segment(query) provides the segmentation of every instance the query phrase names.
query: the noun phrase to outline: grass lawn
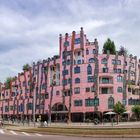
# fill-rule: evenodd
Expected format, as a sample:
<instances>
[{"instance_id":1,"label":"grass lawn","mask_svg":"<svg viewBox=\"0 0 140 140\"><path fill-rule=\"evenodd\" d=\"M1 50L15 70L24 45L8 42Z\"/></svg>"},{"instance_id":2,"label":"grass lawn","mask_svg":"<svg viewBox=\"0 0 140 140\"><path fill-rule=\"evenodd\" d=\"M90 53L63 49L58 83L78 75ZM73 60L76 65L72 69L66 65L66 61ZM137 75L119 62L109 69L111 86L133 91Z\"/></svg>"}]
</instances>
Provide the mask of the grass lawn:
<instances>
[{"instance_id":1,"label":"grass lawn","mask_svg":"<svg viewBox=\"0 0 140 140\"><path fill-rule=\"evenodd\" d=\"M49 134L47 133L52 134L67 134L82 135L86 136L87 135L140 135L140 129L138 128L58 128L54 127L56 128L49 127L51 128L47 127L49 128L39 128L27 129L23 129L19 131L30 132L46 133Z\"/></svg>"}]
</instances>

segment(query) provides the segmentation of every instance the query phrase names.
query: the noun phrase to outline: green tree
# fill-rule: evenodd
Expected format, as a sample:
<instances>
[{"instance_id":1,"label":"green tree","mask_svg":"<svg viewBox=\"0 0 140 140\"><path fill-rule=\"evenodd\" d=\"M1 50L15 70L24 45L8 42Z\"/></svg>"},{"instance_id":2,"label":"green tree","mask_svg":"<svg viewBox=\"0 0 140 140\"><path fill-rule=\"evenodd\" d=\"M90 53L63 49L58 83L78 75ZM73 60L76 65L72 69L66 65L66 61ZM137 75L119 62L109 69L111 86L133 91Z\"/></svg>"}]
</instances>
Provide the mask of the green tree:
<instances>
[{"instance_id":1,"label":"green tree","mask_svg":"<svg viewBox=\"0 0 140 140\"><path fill-rule=\"evenodd\" d=\"M107 54L107 51L111 52L109 53L112 54L116 54L116 48L113 40L112 42L110 38L108 38L105 42L103 46L103 54Z\"/></svg>"},{"instance_id":2,"label":"green tree","mask_svg":"<svg viewBox=\"0 0 140 140\"><path fill-rule=\"evenodd\" d=\"M23 70L29 71L28 70L30 69L30 65L29 64L25 64L24 66L23 64Z\"/></svg>"},{"instance_id":3,"label":"green tree","mask_svg":"<svg viewBox=\"0 0 140 140\"><path fill-rule=\"evenodd\" d=\"M113 110L116 114L117 112L117 124L120 120L120 117L126 110L124 105L122 104L120 103L122 102L118 102L114 105Z\"/></svg>"},{"instance_id":4,"label":"green tree","mask_svg":"<svg viewBox=\"0 0 140 140\"><path fill-rule=\"evenodd\" d=\"M132 107L132 111L135 115L138 121L140 118L140 105L134 105L136 106Z\"/></svg>"},{"instance_id":5,"label":"green tree","mask_svg":"<svg viewBox=\"0 0 140 140\"><path fill-rule=\"evenodd\" d=\"M11 87L11 83L12 79L13 78L9 77L5 79L7 80L3 83L5 83L5 87L6 89L10 89Z\"/></svg>"},{"instance_id":6,"label":"green tree","mask_svg":"<svg viewBox=\"0 0 140 140\"><path fill-rule=\"evenodd\" d=\"M119 55L124 55L122 56L127 55L128 52L126 48L122 46L121 46L118 52Z\"/></svg>"}]
</instances>

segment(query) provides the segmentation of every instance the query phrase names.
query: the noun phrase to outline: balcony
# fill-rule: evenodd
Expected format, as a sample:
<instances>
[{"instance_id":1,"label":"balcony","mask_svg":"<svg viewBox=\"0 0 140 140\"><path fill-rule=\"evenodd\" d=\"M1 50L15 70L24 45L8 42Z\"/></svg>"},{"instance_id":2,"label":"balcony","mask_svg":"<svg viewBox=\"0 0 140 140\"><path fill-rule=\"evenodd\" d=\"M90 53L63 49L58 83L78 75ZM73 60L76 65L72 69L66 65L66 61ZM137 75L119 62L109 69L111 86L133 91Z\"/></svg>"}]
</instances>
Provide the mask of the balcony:
<instances>
[{"instance_id":1,"label":"balcony","mask_svg":"<svg viewBox=\"0 0 140 140\"><path fill-rule=\"evenodd\" d=\"M100 77L99 80L99 86L106 87L112 87L113 85L113 77Z\"/></svg>"},{"instance_id":2,"label":"balcony","mask_svg":"<svg viewBox=\"0 0 140 140\"><path fill-rule=\"evenodd\" d=\"M101 87L99 90L100 94L113 94L113 87Z\"/></svg>"}]
</instances>

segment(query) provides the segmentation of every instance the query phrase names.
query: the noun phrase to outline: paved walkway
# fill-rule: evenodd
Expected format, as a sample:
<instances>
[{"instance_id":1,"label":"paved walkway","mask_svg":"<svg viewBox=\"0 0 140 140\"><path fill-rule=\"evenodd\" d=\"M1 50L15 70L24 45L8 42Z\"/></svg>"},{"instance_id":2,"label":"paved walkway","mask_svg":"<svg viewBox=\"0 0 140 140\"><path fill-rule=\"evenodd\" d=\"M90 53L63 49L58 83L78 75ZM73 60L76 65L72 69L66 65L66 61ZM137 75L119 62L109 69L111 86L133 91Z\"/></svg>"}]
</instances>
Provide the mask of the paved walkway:
<instances>
[{"instance_id":1,"label":"paved walkway","mask_svg":"<svg viewBox=\"0 0 140 140\"><path fill-rule=\"evenodd\" d=\"M54 123L48 124L48 127L56 127L71 128L140 128L140 122L119 122L119 124L115 123L105 123L96 125L93 123L68 123L70 124L64 123ZM29 124L24 124L24 125L21 123L17 123L13 124L16 126L14 126L10 123L6 122L8 123L5 123L10 125L6 125L5 128L9 128L18 129L34 128L34 124L32 123L31 122L29 126ZM40 127L40 123L36 123L35 126L36 127Z\"/></svg>"}]
</instances>

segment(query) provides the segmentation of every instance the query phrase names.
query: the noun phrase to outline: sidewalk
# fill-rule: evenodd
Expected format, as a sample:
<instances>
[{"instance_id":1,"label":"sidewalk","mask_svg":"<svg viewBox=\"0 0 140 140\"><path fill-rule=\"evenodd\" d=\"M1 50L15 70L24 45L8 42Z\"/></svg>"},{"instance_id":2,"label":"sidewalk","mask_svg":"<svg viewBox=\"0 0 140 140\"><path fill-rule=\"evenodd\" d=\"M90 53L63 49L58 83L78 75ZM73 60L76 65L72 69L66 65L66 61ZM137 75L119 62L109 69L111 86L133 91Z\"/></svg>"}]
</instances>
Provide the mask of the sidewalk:
<instances>
[{"instance_id":1,"label":"sidewalk","mask_svg":"<svg viewBox=\"0 0 140 140\"><path fill-rule=\"evenodd\" d=\"M113 123L109 122L111 123L104 123L96 125L93 123L68 123L70 124L64 123L51 123L51 124L49 123L47 127L53 127L68 128L140 128L140 122L119 122L119 124L115 123L117 122ZM31 124L24 123L24 126L23 123L13 123L15 124L9 123L7 122L6 124L8 125L4 127L6 128L10 128L23 129L21 128L25 129L28 128L26 129L38 127L41 127L40 123L36 123L35 126L35 127L33 126L35 125L33 123L29 123Z\"/></svg>"}]
</instances>

